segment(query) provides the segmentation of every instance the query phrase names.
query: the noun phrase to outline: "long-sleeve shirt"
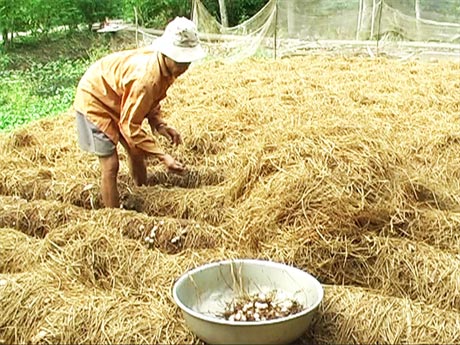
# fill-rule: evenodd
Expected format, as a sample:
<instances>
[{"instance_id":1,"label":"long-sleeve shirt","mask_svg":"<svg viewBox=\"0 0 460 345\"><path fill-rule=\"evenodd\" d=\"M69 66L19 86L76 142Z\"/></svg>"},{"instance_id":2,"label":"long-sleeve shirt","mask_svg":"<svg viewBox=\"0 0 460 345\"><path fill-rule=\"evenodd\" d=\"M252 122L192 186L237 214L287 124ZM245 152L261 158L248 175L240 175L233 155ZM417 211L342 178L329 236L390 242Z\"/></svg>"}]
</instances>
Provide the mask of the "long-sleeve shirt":
<instances>
[{"instance_id":1,"label":"long-sleeve shirt","mask_svg":"<svg viewBox=\"0 0 460 345\"><path fill-rule=\"evenodd\" d=\"M146 118L153 127L163 122L161 115L160 101L166 97L166 92L174 81L174 77L170 73L161 54L148 48L140 48L111 54L95 62L85 73L78 85L74 102L74 109L83 114L112 140L116 145L121 134L129 146L139 148L151 154L160 155L165 153L158 147L154 138L141 127Z\"/></svg>"}]
</instances>

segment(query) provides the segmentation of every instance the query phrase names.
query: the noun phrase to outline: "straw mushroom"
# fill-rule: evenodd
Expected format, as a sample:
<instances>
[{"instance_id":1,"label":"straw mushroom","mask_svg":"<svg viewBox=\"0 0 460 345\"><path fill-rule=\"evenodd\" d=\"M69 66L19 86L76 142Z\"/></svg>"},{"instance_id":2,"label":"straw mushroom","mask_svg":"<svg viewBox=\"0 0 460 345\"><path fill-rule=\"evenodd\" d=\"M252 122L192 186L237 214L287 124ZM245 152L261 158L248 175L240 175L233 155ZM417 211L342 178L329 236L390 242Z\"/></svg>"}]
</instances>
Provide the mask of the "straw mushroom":
<instances>
[{"instance_id":1,"label":"straw mushroom","mask_svg":"<svg viewBox=\"0 0 460 345\"><path fill-rule=\"evenodd\" d=\"M262 293L251 295L246 295L240 298L237 298L228 303L223 316L230 321L259 321L270 320L291 315L297 313L302 310L302 306L297 302L282 295L285 299L275 298L276 292L272 292L270 293Z\"/></svg>"}]
</instances>

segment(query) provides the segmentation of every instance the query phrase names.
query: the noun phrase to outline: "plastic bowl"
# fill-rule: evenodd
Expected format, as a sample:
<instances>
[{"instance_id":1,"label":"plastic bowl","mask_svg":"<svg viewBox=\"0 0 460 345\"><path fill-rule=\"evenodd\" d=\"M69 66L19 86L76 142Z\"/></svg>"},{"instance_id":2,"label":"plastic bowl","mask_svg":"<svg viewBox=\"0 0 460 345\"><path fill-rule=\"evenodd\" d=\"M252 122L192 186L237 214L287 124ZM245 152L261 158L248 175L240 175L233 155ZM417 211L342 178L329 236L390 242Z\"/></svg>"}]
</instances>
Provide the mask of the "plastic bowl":
<instances>
[{"instance_id":1,"label":"plastic bowl","mask_svg":"<svg viewBox=\"0 0 460 345\"><path fill-rule=\"evenodd\" d=\"M284 264L261 260L245 259L238 259L207 264L194 269L186 273L177 280L173 287L173 298L183 314L187 327L200 339L209 344L287 344L301 337L308 329L319 305L323 298L324 291L320 283L311 275L299 269ZM258 293L269 293L274 291L283 294L289 298L300 303L304 308L301 312L277 319L262 321L230 321L218 316L223 313L227 304L234 299L241 296L242 292L252 295Z\"/></svg>"}]
</instances>

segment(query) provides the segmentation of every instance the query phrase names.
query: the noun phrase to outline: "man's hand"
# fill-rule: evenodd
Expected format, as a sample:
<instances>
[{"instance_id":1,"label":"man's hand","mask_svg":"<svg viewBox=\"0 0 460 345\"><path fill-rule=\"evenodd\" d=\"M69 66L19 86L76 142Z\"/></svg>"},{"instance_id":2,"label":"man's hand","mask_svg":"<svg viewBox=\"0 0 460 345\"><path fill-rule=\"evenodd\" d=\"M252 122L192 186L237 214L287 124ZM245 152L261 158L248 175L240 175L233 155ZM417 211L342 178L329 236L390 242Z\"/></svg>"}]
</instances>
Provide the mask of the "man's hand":
<instances>
[{"instance_id":1,"label":"man's hand","mask_svg":"<svg viewBox=\"0 0 460 345\"><path fill-rule=\"evenodd\" d=\"M172 144L177 145L181 144L182 143L182 139L180 134L172 127L162 124L160 124L156 129L160 135L161 135L165 137L169 140L170 140Z\"/></svg>"},{"instance_id":2,"label":"man's hand","mask_svg":"<svg viewBox=\"0 0 460 345\"><path fill-rule=\"evenodd\" d=\"M173 157L168 154L164 154L162 158L163 164L165 165L169 172L175 173L180 175L185 173L186 172L186 168L180 162L176 161Z\"/></svg>"}]
</instances>

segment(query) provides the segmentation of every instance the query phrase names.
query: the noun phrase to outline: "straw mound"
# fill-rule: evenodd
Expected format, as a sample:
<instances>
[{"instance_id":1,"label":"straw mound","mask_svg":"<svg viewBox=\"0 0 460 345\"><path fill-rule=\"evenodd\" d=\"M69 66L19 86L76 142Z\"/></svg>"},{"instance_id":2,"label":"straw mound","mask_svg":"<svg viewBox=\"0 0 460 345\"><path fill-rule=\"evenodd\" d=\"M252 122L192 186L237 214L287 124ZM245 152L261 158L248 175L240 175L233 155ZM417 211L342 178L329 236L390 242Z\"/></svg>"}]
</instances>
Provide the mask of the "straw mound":
<instances>
[{"instance_id":1,"label":"straw mound","mask_svg":"<svg viewBox=\"0 0 460 345\"><path fill-rule=\"evenodd\" d=\"M343 284L370 288L389 296L410 298L415 301L426 303L439 308L460 311L460 298L456 293L460 279L460 256L445 252L431 246L402 238L382 237L370 232L364 232L360 235L351 237L340 235L310 236L302 242L297 242L301 236L298 230L287 229L270 245L266 245L263 251L266 257L277 261L288 262L306 270L314 275L322 278L322 282L329 284Z\"/></svg>"},{"instance_id":2,"label":"straw mound","mask_svg":"<svg viewBox=\"0 0 460 345\"><path fill-rule=\"evenodd\" d=\"M64 245L73 239L85 237L86 231L98 233L98 228L108 228L116 231L125 238L135 240L143 244L145 238L151 234L152 229L156 226L154 246L166 252L173 253L189 248L195 249L204 248L212 248L223 243L225 230L191 220L151 217L138 212L107 209L92 211L54 201L38 200L28 202L17 197L0 196L0 226L11 226L25 234L37 238L46 238L58 245Z\"/></svg>"},{"instance_id":3,"label":"straw mound","mask_svg":"<svg viewBox=\"0 0 460 345\"><path fill-rule=\"evenodd\" d=\"M6 228L0 228L0 243L2 243L2 250L0 253L0 272L5 273L17 273L31 269L32 266L40 262L40 256L43 251L44 247L39 241L14 229Z\"/></svg>"},{"instance_id":4,"label":"straw mound","mask_svg":"<svg viewBox=\"0 0 460 345\"><path fill-rule=\"evenodd\" d=\"M318 344L446 344L457 344L460 340L460 336L458 331L460 323L460 314L413 302L405 298L386 297L375 292L352 287L332 286L327 286L325 292L328 297L321 306L320 317L312 329L313 337Z\"/></svg>"},{"instance_id":5,"label":"straw mound","mask_svg":"<svg viewBox=\"0 0 460 345\"><path fill-rule=\"evenodd\" d=\"M173 85L163 106L168 122L182 132L185 144L175 149L160 137L157 141L170 153L186 164L190 172L183 176L169 175L156 161L149 161L149 186L135 188L128 173L123 149L119 185L124 209L101 209L98 160L77 147L72 113L46 119L0 137L0 296L0 342L19 343L181 343L200 342L188 330L170 295L173 283L183 272L202 264L226 258L263 258L291 264L310 272L328 286L320 314L311 333L302 338L303 342L331 343L458 342L460 300L458 294L460 255L459 159L460 66L446 61L432 64L375 59L310 56L272 61L248 60L238 65L226 65L215 62L195 66ZM145 243L154 230L154 244Z\"/></svg>"},{"instance_id":6,"label":"straw mound","mask_svg":"<svg viewBox=\"0 0 460 345\"><path fill-rule=\"evenodd\" d=\"M118 276L112 276L109 283L114 286L105 290L100 277L86 270L91 263L94 268L101 269L103 259L109 253L104 250L91 259L92 251L88 242L79 249L78 242L71 245L70 253L54 254L50 260L26 273L0 275L0 297L2 336L5 341L23 343L27 342L36 343L50 342L55 343L164 343L167 338L169 343L191 343L194 339L182 323L176 321L181 317L166 291L170 291L175 278L187 269L208 262L198 252L187 251L180 257L165 255L155 251L144 250L136 243L123 244L109 251L113 256L112 261L129 259L123 262L123 281L117 281ZM217 260L233 255L219 250L209 250L209 254ZM100 250L104 234L90 242ZM86 251L86 256L71 257L76 251ZM116 238L110 238L110 243L116 243ZM82 263L81 259L94 261ZM123 247L124 251L116 251Z\"/></svg>"}]
</instances>

